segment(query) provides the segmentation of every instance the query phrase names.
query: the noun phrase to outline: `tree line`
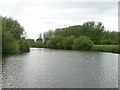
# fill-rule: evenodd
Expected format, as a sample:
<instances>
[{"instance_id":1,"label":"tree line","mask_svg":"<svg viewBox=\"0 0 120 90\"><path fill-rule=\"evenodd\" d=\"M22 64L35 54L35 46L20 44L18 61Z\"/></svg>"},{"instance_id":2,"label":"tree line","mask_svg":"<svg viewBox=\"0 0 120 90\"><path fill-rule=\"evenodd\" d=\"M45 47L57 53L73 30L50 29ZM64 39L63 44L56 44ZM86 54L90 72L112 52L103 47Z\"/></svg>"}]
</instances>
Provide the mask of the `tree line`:
<instances>
[{"instance_id":1,"label":"tree line","mask_svg":"<svg viewBox=\"0 0 120 90\"><path fill-rule=\"evenodd\" d=\"M49 31L44 33L44 37L45 43L51 38L59 35L60 36L65 37L70 36L71 36L71 35L76 37L74 38L77 38L83 35L88 36L94 43L95 44L100 44L98 45L104 44L108 44L109 46L109 44L113 45L111 44L115 45L118 44L119 39L118 38L120 37L118 37L120 33L116 31L106 31L104 28L104 27L101 22L94 23L96 22L92 21L90 22L86 22L82 25L70 26L69 27L56 29L55 31L49 30Z\"/></svg>"},{"instance_id":2,"label":"tree line","mask_svg":"<svg viewBox=\"0 0 120 90\"><path fill-rule=\"evenodd\" d=\"M71 26L64 28L58 28L54 30L50 30L44 33L42 39L42 33L41 33L36 41L33 39L26 39L26 34L24 29L17 20L14 20L11 18L4 17L0 16L1 19L2 17L2 53L5 54L17 54L25 52L29 52L30 51L30 47L43 48L63 49L72 50L72 49L77 50L92 50L92 47L95 51L104 47L99 46L99 49L98 46L99 45L107 45L108 48L108 45L118 45L120 42L120 32L114 31L106 31L104 28L104 27L101 22L97 22L97 23L93 21L83 23L83 25L79 25ZM94 45L98 45L97 46L96 46L93 48ZM116 48L116 47L117 46L113 47ZM111 46L110 47L111 49Z\"/></svg>"},{"instance_id":3,"label":"tree line","mask_svg":"<svg viewBox=\"0 0 120 90\"><path fill-rule=\"evenodd\" d=\"M92 50L93 45L107 45L108 48L108 45L118 45L120 42L120 32L114 31L106 31L104 27L101 22L97 22L97 23L93 21L91 21L83 23L83 25L79 25L71 26L64 28L59 28L53 31L54 30L49 30L49 31L44 33L43 37L44 41L44 46L48 48L61 49L69 49L86 50ZM117 49L114 51L117 52L119 51L116 51Z\"/></svg>"}]
</instances>

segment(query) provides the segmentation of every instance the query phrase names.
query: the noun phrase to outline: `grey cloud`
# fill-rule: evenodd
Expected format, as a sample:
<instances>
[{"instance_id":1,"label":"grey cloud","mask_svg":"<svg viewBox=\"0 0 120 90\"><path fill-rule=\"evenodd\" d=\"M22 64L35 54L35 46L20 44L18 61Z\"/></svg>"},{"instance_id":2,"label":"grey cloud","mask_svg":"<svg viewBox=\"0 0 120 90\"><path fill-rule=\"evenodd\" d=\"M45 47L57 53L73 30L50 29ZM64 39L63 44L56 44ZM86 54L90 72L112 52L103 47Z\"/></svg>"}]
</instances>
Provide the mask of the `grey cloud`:
<instances>
[{"instance_id":1,"label":"grey cloud","mask_svg":"<svg viewBox=\"0 0 120 90\"><path fill-rule=\"evenodd\" d=\"M0 3L0 9L7 12L12 16L12 15L15 16L16 14L16 16L22 12L27 5L27 2L17 2L13 3L6 3L2 5Z\"/></svg>"},{"instance_id":2,"label":"grey cloud","mask_svg":"<svg viewBox=\"0 0 120 90\"><path fill-rule=\"evenodd\" d=\"M107 29L110 28L108 29L112 28L110 27L112 23L109 23L109 19L110 19L114 20L114 24L112 27L116 29L117 29L117 19L115 22L114 18L115 20L118 14L117 13L118 6L117 8L117 2L78 2L81 0L64 0L60 1L56 0L52 0L52 2L51 2L47 0L14 0L8 1L10 0L5 0L5 1L3 4L1 1L0 6L0 12L5 11L3 12L9 13L8 16L9 18L9 15L13 17L13 18L17 18L20 22L25 28L28 33L29 33L34 29L39 29L35 31L38 32L44 32L44 30L48 30L50 29L62 27L70 25L80 24L84 22L85 21L93 20L96 21L103 21L103 23L107 24ZM30 34L30 37L34 37L35 36ZM35 27L38 26L40 27ZM44 10L41 10L42 9Z\"/></svg>"}]
</instances>

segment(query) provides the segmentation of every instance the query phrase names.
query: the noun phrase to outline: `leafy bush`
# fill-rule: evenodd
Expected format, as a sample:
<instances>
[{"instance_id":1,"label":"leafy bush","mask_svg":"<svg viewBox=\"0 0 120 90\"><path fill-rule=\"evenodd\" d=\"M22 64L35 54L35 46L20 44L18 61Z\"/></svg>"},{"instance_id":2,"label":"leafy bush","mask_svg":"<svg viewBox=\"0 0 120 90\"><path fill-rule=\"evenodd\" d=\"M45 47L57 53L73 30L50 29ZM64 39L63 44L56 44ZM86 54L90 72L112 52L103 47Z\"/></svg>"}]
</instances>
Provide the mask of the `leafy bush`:
<instances>
[{"instance_id":1,"label":"leafy bush","mask_svg":"<svg viewBox=\"0 0 120 90\"><path fill-rule=\"evenodd\" d=\"M19 54L20 52L24 52L29 51L29 46L25 40L23 42L22 38L25 38L23 34L24 34L24 30L22 26L19 24L17 20L13 20L12 18L8 18L4 17L4 19L2 16L2 53L5 54Z\"/></svg>"},{"instance_id":2,"label":"leafy bush","mask_svg":"<svg viewBox=\"0 0 120 90\"><path fill-rule=\"evenodd\" d=\"M57 42L56 46L57 46L58 49L63 49L63 45L62 40L61 42Z\"/></svg>"},{"instance_id":3,"label":"leafy bush","mask_svg":"<svg viewBox=\"0 0 120 90\"><path fill-rule=\"evenodd\" d=\"M96 51L109 52L116 53L120 53L120 46L116 45L95 45L92 47L92 51Z\"/></svg>"},{"instance_id":4,"label":"leafy bush","mask_svg":"<svg viewBox=\"0 0 120 90\"><path fill-rule=\"evenodd\" d=\"M9 54L7 53L14 54L18 54L20 52L19 49L19 42L14 39L12 34L8 31L4 32L2 34L2 52L5 54Z\"/></svg>"},{"instance_id":5,"label":"leafy bush","mask_svg":"<svg viewBox=\"0 0 120 90\"><path fill-rule=\"evenodd\" d=\"M79 38L74 40L73 49L80 50L91 50L91 49L93 45L93 41L91 41L89 37L85 36L80 36Z\"/></svg>"},{"instance_id":6,"label":"leafy bush","mask_svg":"<svg viewBox=\"0 0 120 90\"><path fill-rule=\"evenodd\" d=\"M10 46L10 53L13 54L19 54L20 52L19 47L20 49L19 41L14 41Z\"/></svg>"},{"instance_id":7,"label":"leafy bush","mask_svg":"<svg viewBox=\"0 0 120 90\"><path fill-rule=\"evenodd\" d=\"M42 48L43 46L43 45L42 41L37 41L33 44L35 45L31 47Z\"/></svg>"},{"instance_id":8,"label":"leafy bush","mask_svg":"<svg viewBox=\"0 0 120 90\"><path fill-rule=\"evenodd\" d=\"M47 47L49 48L58 49L62 49L63 47L62 40L64 39L60 36L58 36L51 38L47 43Z\"/></svg>"},{"instance_id":9,"label":"leafy bush","mask_svg":"<svg viewBox=\"0 0 120 90\"><path fill-rule=\"evenodd\" d=\"M108 45L112 44L112 40L104 40L103 43L104 45Z\"/></svg>"},{"instance_id":10,"label":"leafy bush","mask_svg":"<svg viewBox=\"0 0 120 90\"><path fill-rule=\"evenodd\" d=\"M75 37L73 36L69 36L65 38L64 37L63 43L64 49L68 49L68 50L72 49L72 47Z\"/></svg>"},{"instance_id":11,"label":"leafy bush","mask_svg":"<svg viewBox=\"0 0 120 90\"><path fill-rule=\"evenodd\" d=\"M20 49L19 49L21 53L24 52L29 52L30 50L28 42L25 40L20 40L19 45L20 43Z\"/></svg>"}]
</instances>

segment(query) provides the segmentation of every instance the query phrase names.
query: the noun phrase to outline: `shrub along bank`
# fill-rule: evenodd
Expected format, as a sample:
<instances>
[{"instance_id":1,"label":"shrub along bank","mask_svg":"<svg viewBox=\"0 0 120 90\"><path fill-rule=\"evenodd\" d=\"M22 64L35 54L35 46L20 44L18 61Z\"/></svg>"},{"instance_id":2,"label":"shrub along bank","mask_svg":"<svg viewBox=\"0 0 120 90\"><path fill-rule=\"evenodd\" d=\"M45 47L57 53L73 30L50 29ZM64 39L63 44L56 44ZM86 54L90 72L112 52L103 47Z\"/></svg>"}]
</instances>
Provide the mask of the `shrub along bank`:
<instances>
[{"instance_id":1,"label":"shrub along bank","mask_svg":"<svg viewBox=\"0 0 120 90\"><path fill-rule=\"evenodd\" d=\"M46 45L47 45L47 48L58 49L73 50L87 50L88 51L89 49L90 51L93 45L93 41L92 40L91 41L89 37L85 36L81 36L78 38L73 37L75 36L69 36L64 38L60 36L56 36L56 37L51 38Z\"/></svg>"},{"instance_id":2,"label":"shrub along bank","mask_svg":"<svg viewBox=\"0 0 120 90\"><path fill-rule=\"evenodd\" d=\"M81 50L94 51L111 52L119 53L120 51L118 50L118 46L116 45L120 44L120 32L113 31L111 32L112 31L107 31L104 29L104 25L100 22L99 22L90 21L86 22L81 25L77 25L71 26L64 28L58 28L53 31L54 30L50 30L44 33L43 36L44 42L44 46L48 48L60 49L75 50Z\"/></svg>"},{"instance_id":3,"label":"shrub along bank","mask_svg":"<svg viewBox=\"0 0 120 90\"><path fill-rule=\"evenodd\" d=\"M90 50L95 51L108 52L116 53L120 53L120 46L116 45L93 45L92 49Z\"/></svg>"},{"instance_id":4,"label":"shrub along bank","mask_svg":"<svg viewBox=\"0 0 120 90\"><path fill-rule=\"evenodd\" d=\"M56 36L50 39L46 45L47 48L54 49L60 49L71 50L75 50L90 51L94 51L107 52L116 53L120 53L120 48L118 48L118 45L94 45L93 41L88 37L84 35L82 36L78 37L80 38L76 38L73 36L69 36L64 38L61 36Z\"/></svg>"}]
</instances>

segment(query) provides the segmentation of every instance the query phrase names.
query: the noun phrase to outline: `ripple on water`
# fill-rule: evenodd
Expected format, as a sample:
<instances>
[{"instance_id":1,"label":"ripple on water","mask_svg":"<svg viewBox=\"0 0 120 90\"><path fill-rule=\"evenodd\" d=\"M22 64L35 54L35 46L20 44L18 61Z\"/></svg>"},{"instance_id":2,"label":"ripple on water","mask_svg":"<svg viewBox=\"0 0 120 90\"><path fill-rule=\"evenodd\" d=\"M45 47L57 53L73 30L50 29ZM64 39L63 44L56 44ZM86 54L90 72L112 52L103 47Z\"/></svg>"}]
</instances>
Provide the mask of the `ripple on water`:
<instances>
[{"instance_id":1,"label":"ripple on water","mask_svg":"<svg viewBox=\"0 0 120 90\"><path fill-rule=\"evenodd\" d=\"M34 87L38 88L47 87L57 87L64 88L68 87L70 88L74 87L83 88L87 87L91 88L98 87L96 88L103 87L101 88L108 87L118 87L117 82L117 64L116 55L112 54L103 53L91 52L80 52L76 51L56 50L58 51L54 50L42 49L43 50L36 49L32 50L31 48L31 52L28 54L19 55L14 57L15 56L6 57L6 62L4 62L3 73L3 81L4 87L18 87L29 88Z\"/></svg>"}]
</instances>

